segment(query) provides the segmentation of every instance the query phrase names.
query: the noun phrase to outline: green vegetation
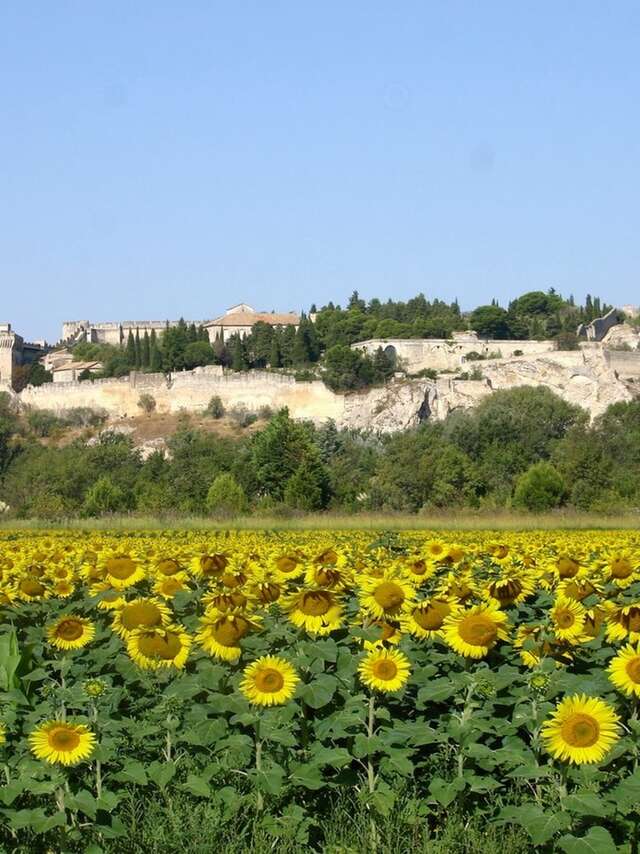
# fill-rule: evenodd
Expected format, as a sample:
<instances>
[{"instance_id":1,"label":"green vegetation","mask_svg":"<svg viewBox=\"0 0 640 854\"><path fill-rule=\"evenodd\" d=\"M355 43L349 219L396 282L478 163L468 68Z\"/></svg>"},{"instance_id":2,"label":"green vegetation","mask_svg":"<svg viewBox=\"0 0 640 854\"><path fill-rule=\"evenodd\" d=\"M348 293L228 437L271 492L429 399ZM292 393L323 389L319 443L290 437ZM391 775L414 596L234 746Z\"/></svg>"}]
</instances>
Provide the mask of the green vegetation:
<instances>
[{"instance_id":1,"label":"green vegetation","mask_svg":"<svg viewBox=\"0 0 640 854\"><path fill-rule=\"evenodd\" d=\"M168 440L168 454L156 452L143 461L130 437L105 430L95 435L101 416L81 409L63 419L46 412L32 412L20 417L14 413L6 396L0 402L0 500L10 505L12 517L52 519L108 513L165 514L196 516L217 512L208 494L217 478L228 473L241 491L242 499L222 508L225 516L246 512L276 519L309 512L426 514L460 512L489 513L514 507L538 512L560 507L571 511L625 514L640 508L640 401L614 404L590 425L584 411L563 401L547 389L523 387L494 393L473 410L453 413L445 422L426 422L414 430L386 436L292 421L286 410L268 416L265 426L250 433L242 429L257 420L257 414L244 409L226 415L239 426L237 434L223 436L196 429L185 421ZM77 438L58 445L48 439L65 436L71 427L79 430ZM211 417L221 417L218 405L214 402Z\"/></svg>"}]
</instances>

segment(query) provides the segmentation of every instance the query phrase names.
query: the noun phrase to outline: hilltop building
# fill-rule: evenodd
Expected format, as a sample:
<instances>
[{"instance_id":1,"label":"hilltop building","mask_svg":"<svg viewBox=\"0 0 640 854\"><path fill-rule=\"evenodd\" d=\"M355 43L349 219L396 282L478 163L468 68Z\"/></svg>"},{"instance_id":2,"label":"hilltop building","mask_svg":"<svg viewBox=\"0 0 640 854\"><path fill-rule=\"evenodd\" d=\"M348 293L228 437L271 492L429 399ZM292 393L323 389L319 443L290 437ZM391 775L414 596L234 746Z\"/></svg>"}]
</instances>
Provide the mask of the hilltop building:
<instances>
[{"instance_id":1,"label":"hilltop building","mask_svg":"<svg viewBox=\"0 0 640 854\"><path fill-rule=\"evenodd\" d=\"M70 346L81 342L109 344L115 346L125 346L130 331L144 336L145 331L149 333L153 330L159 335L163 333L167 327L176 327L180 321L176 320L167 321L149 320L94 323L88 320L68 321L63 323L61 341ZM221 316L209 321L184 321L189 325L202 326L207 329L210 340L214 341L217 335L226 340L234 334L247 335L255 323L262 322L281 328L292 325L297 329L301 317L295 313L256 312L249 304L241 303L231 307Z\"/></svg>"},{"instance_id":2,"label":"hilltop building","mask_svg":"<svg viewBox=\"0 0 640 854\"><path fill-rule=\"evenodd\" d=\"M291 325L297 330L300 323L300 315L294 313L256 312L249 304L241 303L228 309L225 314L204 324L209 336L210 341L214 341L217 337L224 341L228 340L232 335L238 334L243 337L249 334L254 324L262 322L281 329Z\"/></svg>"}]
</instances>

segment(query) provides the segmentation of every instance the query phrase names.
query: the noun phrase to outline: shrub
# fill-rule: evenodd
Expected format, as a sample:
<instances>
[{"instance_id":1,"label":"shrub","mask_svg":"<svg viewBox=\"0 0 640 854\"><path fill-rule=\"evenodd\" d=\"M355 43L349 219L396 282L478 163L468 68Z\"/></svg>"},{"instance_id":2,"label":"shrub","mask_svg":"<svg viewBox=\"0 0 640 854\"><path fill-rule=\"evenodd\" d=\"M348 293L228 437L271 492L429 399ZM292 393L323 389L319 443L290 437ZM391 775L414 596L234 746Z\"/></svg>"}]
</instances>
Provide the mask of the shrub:
<instances>
[{"instance_id":1,"label":"shrub","mask_svg":"<svg viewBox=\"0 0 640 854\"><path fill-rule=\"evenodd\" d=\"M556 349L560 351L575 351L579 349L579 340L577 336L574 332L567 331L565 332L561 332L555 337Z\"/></svg>"},{"instance_id":2,"label":"shrub","mask_svg":"<svg viewBox=\"0 0 640 854\"><path fill-rule=\"evenodd\" d=\"M147 393L144 393L140 395L137 406L142 409L145 414L149 415L156 410L156 402L155 398L151 395Z\"/></svg>"},{"instance_id":3,"label":"shrub","mask_svg":"<svg viewBox=\"0 0 640 854\"><path fill-rule=\"evenodd\" d=\"M65 426L65 421L52 412L47 410L36 410L29 412L27 418L27 422L30 428L36 436L42 438L50 436L56 431Z\"/></svg>"},{"instance_id":4,"label":"shrub","mask_svg":"<svg viewBox=\"0 0 640 854\"><path fill-rule=\"evenodd\" d=\"M517 349L513 351L513 356L520 356L524 355L524 353L521 349Z\"/></svg>"},{"instance_id":5,"label":"shrub","mask_svg":"<svg viewBox=\"0 0 640 854\"><path fill-rule=\"evenodd\" d=\"M244 428L254 423L258 417L256 413L251 412L245 407L241 405L236 405L228 412L229 416L239 427Z\"/></svg>"},{"instance_id":6,"label":"shrub","mask_svg":"<svg viewBox=\"0 0 640 854\"><path fill-rule=\"evenodd\" d=\"M438 373L437 369L429 368L425 368L410 376L417 378L431 379L433 380L437 379Z\"/></svg>"},{"instance_id":7,"label":"shrub","mask_svg":"<svg viewBox=\"0 0 640 854\"><path fill-rule=\"evenodd\" d=\"M105 513L113 513L127 509L125 495L122 489L114 483L109 476L102 476L90 487L86 494L82 509L83 515L90 516L99 516Z\"/></svg>"},{"instance_id":8,"label":"shrub","mask_svg":"<svg viewBox=\"0 0 640 854\"><path fill-rule=\"evenodd\" d=\"M545 462L541 462L533 465L518 479L514 496L514 504L519 507L538 512L548 510L559 506L562 502L565 492L565 486L563 478L552 464Z\"/></svg>"},{"instance_id":9,"label":"shrub","mask_svg":"<svg viewBox=\"0 0 640 854\"><path fill-rule=\"evenodd\" d=\"M246 495L242 487L231 473L225 472L217 476L213 481L207 493L206 506L208 512L215 515L226 516L233 516L242 513L247 507Z\"/></svg>"},{"instance_id":10,"label":"shrub","mask_svg":"<svg viewBox=\"0 0 640 854\"><path fill-rule=\"evenodd\" d=\"M216 395L209 400L209 402L203 414L217 420L222 418L225 413L225 407L220 397Z\"/></svg>"}]
</instances>

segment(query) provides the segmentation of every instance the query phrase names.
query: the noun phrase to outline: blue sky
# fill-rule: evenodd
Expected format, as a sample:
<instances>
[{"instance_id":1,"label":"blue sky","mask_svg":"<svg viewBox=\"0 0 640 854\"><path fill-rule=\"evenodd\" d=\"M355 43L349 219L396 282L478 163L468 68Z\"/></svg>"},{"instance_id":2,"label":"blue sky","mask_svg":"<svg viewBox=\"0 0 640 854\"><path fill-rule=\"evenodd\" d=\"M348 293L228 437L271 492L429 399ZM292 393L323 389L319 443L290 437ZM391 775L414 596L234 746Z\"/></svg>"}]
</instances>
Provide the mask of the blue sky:
<instances>
[{"instance_id":1,"label":"blue sky","mask_svg":"<svg viewBox=\"0 0 640 854\"><path fill-rule=\"evenodd\" d=\"M0 315L29 337L57 338L63 319L211 318L233 302L246 301L261 309L298 309L332 300L344 303L355 288L365 297L406 298L420 291L471 306L497 298L502 302L528 289L554 287L566 294L596 293L617 304L638 301L640 167L640 4L636 2L490 2L284 2L42 1L0 3Z\"/></svg>"}]
</instances>

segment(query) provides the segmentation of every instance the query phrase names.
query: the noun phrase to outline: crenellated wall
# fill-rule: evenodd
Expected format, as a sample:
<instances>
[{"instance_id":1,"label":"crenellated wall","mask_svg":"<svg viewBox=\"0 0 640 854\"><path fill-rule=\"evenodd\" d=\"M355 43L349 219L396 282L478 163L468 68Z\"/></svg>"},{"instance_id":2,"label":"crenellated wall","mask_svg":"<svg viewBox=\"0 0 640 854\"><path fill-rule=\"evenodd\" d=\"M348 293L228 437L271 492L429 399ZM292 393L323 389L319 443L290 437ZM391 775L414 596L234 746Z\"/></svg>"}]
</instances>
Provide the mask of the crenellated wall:
<instances>
[{"instance_id":1,"label":"crenellated wall","mask_svg":"<svg viewBox=\"0 0 640 854\"><path fill-rule=\"evenodd\" d=\"M332 392L320 381L299 383L292 377L267 372L225 373L221 367L213 366L173 374L169 380L162 374L132 374L128 378L49 384L25 389L19 397L25 405L60 412L79 407L88 407L105 411L113 417L129 417L141 414L138 404L141 394L151 394L156 402L156 411L163 413L176 413L182 410L201 413L214 395L220 397L226 409L242 407L255 412L264 405L274 409L288 407L293 417L321 422L330 418L340 419L344 408L343 397Z\"/></svg>"}]
</instances>

